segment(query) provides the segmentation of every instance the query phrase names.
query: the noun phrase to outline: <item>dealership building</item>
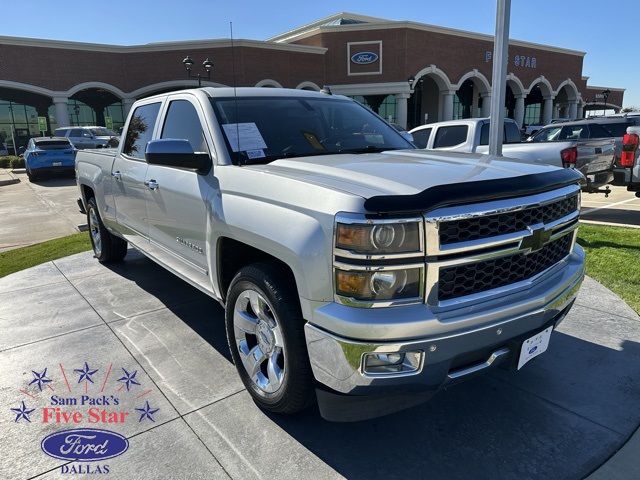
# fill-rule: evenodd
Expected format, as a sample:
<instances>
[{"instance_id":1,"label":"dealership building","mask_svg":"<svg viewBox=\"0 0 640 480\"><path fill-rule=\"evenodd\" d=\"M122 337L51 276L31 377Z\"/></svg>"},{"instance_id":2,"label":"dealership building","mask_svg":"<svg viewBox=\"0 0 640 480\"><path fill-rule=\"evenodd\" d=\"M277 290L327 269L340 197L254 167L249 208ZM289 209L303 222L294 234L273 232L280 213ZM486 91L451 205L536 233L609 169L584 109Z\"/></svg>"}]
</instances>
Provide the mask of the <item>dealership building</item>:
<instances>
[{"instance_id":1,"label":"dealership building","mask_svg":"<svg viewBox=\"0 0 640 480\"><path fill-rule=\"evenodd\" d=\"M122 126L127 113L135 100L166 91L201 86L249 86L319 90L326 86L335 94L347 95L367 105L386 119L410 128L423 123L489 115L493 61L493 36L407 21L394 21L348 13L340 13L262 41L222 39L158 43L136 46L120 46L10 37L0 37L0 139L21 146L32 136L51 134L56 127L75 125L102 125L114 128ZM548 123L556 117L582 117L606 109L620 111L625 89L590 85L583 71L584 52L511 39L509 45L505 115L521 125ZM194 61L189 78L183 61L187 56ZM211 62L210 74L203 66Z\"/></svg>"}]
</instances>

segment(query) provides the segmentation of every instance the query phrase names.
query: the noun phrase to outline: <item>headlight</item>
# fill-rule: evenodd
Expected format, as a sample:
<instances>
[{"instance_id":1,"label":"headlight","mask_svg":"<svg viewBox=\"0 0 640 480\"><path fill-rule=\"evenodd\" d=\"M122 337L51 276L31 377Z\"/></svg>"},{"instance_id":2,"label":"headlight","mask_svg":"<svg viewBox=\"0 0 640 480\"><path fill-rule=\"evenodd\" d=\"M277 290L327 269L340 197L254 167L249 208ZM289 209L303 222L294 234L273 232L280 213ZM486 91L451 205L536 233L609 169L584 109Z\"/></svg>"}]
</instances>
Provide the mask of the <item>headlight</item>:
<instances>
[{"instance_id":1,"label":"headlight","mask_svg":"<svg viewBox=\"0 0 640 480\"><path fill-rule=\"evenodd\" d=\"M361 301L392 300L399 300L415 298L419 298L422 287L422 267L409 267L374 271L358 270L351 270L336 268L335 273L336 293L341 296Z\"/></svg>"},{"instance_id":2,"label":"headlight","mask_svg":"<svg viewBox=\"0 0 640 480\"><path fill-rule=\"evenodd\" d=\"M415 222L393 223L349 224L337 223L336 240L336 247L342 249L351 251L357 254L382 254L421 252L420 231L420 224Z\"/></svg>"}]
</instances>

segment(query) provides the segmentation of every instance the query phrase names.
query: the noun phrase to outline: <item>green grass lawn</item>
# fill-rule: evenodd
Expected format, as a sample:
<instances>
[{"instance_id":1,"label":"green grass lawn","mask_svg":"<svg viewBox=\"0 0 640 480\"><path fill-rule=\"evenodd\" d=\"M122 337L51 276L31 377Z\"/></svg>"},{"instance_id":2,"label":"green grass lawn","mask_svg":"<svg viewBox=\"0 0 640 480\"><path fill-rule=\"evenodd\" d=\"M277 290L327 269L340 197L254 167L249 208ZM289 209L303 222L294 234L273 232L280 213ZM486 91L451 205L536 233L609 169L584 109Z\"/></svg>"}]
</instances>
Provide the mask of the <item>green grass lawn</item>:
<instances>
[{"instance_id":1,"label":"green grass lawn","mask_svg":"<svg viewBox=\"0 0 640 480\"><path fill-rule=\"evenodd\" d=\"M81 232L72 235L52 240L38 244L11 250L0 253L0 278L10 274L36 265L67 256L86 251L91 250L91 246L88 232Z\"/></svg>"},{"instance_id":2,"label":"green grass lawn","mask_svg":"<svg viewBox=\"0 0 640 480\"><path fill-rule=\"evenodd\" d=\"M640 229L636 229L582 224L579 230L578 243L584 247L587 253L587 274L617 294L637 312L640 312ZM0 253L0 277L49 261L91 249L89 234L84 232L30 246L16 249Z\"/></svg>"},{"instance_id":3,"label":"green grass lawn","mask_svg":"<svg viewBox=\"0 0 640 480\"><path fill-rule=\"evenodd\" d=\"M636 311L640 313L640 229L627 228L582 224L579 229L578 242L587 251L586 274L601 283L619 296Z\"/></svg>"}]
</instances>

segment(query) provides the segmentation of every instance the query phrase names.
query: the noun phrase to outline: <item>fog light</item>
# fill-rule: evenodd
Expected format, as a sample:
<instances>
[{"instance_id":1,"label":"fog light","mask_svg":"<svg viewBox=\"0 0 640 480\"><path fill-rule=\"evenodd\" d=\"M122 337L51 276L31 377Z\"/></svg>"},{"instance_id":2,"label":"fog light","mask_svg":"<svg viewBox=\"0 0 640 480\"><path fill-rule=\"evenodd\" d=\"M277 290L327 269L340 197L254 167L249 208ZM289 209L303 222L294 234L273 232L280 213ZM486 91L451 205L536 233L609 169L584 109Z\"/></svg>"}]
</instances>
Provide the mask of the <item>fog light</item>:
<instances>
[{"instance_id":1,"label":"fog light","mask_svg":"<svg viewBox=\"0 0 640 480\"><path fill-rule=\"evenodd\" d=\"M420 371L422 360L422 351L410 351L408 352L388 352L366 353L363 358L363 374L396 374L410 374Z\"/></svg>"}]
</instances>

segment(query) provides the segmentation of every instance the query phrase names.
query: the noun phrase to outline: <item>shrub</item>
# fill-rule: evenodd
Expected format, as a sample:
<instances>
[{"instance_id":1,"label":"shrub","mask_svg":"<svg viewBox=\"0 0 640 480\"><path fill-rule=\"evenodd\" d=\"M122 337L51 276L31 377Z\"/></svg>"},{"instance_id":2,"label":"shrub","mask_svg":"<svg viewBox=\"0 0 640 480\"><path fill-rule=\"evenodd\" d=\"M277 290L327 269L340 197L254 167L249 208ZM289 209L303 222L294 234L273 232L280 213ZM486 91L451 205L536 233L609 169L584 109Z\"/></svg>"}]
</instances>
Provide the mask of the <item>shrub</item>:
<instances>
[{"instance_id":1,"label":"shrub","mask_svg":"<svg viewBox=\"0 0 640 480\"><path fill-rule=\"evenodd\" d=\"M15 157L15 156L10 158L10 165L12 169L18 169L25 168L25 162L23 157Z\"/></svg>"},{"instance_id":2,"label":"shrub","mask_svg":"<svg viewBox=\"0 0 640 480\"><path fill-rule=\"evenodd\" d=\"M11 157L5 156L1 156L0 159L0 168L10 168L10 163Z\"/></svg>"}]
</instances>

